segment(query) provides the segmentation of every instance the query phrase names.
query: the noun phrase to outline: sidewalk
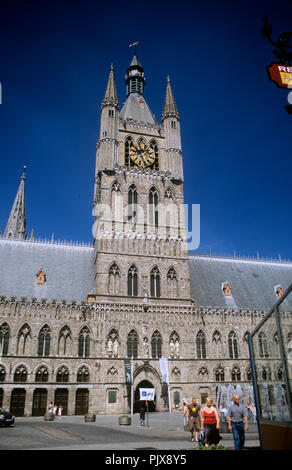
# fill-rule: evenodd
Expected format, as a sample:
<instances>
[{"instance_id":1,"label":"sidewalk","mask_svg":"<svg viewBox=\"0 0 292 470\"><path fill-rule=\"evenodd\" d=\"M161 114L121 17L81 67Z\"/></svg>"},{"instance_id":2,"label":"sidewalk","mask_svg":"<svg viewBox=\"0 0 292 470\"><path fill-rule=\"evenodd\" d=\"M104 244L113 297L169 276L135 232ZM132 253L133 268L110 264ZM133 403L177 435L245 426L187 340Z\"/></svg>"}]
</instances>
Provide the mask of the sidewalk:
<instances>
[{"instance_id":1,"label":"sidewalk","mask_svg":"<svg viewBox=\"0 0 292 470\"><path fill-rule=\"evenodd\" d=\"M85 425L91 436L96 436L94 444L92 439L85 439L81 442L76 440L70 444L70 450L176 450L191 450L198 446L196 442L191 442L189 432L184 431L183 426L183 412L162 413L154 412L145 417L145 426L141 426L139 414L134 414L131 425L119 425L119 415L97 415L94 423L84 423L84 416L64 416L61 421L55 420L52 424L58 428L72 432L82 434ZM258 433L248 432L246 434L245 448L250 449L259 449L259 444ZM220 433L223 438L220 442L220 445L233 451L234 447L232 433ZM111 442L99 442L99 428L104 428L104 431L112 431L113 439ZM61 439L51 449L68 449L68 443L64 446ZM36 418L22 418L29 421L36 420ZM43 418L39 418L39 423L43 422Z\"/></svg>"}]
</instances>

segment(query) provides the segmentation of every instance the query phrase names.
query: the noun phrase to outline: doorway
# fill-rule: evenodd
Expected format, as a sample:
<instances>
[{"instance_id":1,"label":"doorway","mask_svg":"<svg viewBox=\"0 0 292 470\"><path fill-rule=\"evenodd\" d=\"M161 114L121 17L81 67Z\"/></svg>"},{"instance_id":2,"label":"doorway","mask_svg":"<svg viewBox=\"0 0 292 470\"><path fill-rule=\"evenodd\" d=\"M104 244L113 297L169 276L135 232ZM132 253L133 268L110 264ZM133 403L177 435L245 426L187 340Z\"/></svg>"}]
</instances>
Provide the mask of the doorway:
<instances>
[{"instance_id":1,"label":"doorway","mask_svg":"<svg viewBox=\"0 0 292 470\"><path fill-rule=\"evenodd\" d=\"M89 397L89 393L88 389L77 389L76 391L75 410L75 415L84 415L89 412L88 411Z\"/></svg>"},{"instance_id":2,"label":"doorway","mask_svg":"<svg viewBox=\"0 0 292 470\"><path fill-rule=\"evenodd\" d=\"M62 411L62 415L67 415L68 407L68 389L64 389L60 388L61 389L56 389L55 394L55 399L54 404L58 406L62 406L63 410Z\"/></svg>"},{"instance_id":3,"label":"doorway","mask_svg":"<svg viewBox=\"0 0 292 470\"><path fill-rule=\"evenodd\" d=\"M26 393L25 389L13 389L12 393L11 394L10 411L14 416L18 417L22 417L24 416L25 402Z\"/></svg>"},{"instance_id":4,"label":"doorway","mask_svg":"<svg viewBox=\"0 0 292 470\"><path fill-rule=\"evenodd\" d=\"M42 416L46 413L47 399L47 390L45 389L36 389L34 390L33 399L32 412L32 416Z\"/></svg>"},{"instance_id":5,"label":"doorway","mask_svg":"<svg viewBox=\"0 0 292 470\"><path fill-rule=\"evenodd\" d=\"M133 412L136 413L140 413L141 406L146 403L144 401L140 402L140 388L155 388L152 383L146 380L142 380L137 386L134 393L134 397ZM155 396L154 401L148 401L148 411L153 413L156 409L156 393Z\"/></svg>"}]
</instances>

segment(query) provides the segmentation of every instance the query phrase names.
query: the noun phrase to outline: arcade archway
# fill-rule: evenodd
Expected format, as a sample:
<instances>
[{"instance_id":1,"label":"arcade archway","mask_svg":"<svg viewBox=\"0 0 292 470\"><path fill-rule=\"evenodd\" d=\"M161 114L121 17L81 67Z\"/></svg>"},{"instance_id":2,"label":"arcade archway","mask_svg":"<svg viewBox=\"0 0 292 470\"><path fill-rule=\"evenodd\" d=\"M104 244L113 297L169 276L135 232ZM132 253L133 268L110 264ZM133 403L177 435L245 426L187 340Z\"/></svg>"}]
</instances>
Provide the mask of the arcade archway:
<instances>
[{"instance_id":1,"label":"arcade archway","mask_svg":"<svg viewBox=\"0 0 292 470\"><path fill-rule=\"evenodd\" d=\"M142 407L145 403L140 401L140 388L155 388L151 382L147 380L143 380L135 387L134 397L133 412L136 413L140 413L141 405ZM149 401L148 404L148 412L152 412L156 410L156 392L154 401Z\"/></svg>"}]
</instances>

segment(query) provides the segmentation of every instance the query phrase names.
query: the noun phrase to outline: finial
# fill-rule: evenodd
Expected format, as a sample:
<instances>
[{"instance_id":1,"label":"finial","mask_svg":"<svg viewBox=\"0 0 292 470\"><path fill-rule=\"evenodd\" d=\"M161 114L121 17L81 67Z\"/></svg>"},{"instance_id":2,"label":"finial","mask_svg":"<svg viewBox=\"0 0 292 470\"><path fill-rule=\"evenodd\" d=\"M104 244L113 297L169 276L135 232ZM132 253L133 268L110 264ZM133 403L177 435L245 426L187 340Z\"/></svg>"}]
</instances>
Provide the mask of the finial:
<instances>
[{"instance_id":1,"label":"finial","mask_svg":"<svg viewBox=\"0 0 292 470\"><path fill-rule=\"evenodd\" d=\"M114 70L114 66L112 62L111 64L110 69L112 72Z\"/></svg>"},{"instance_id":2,"label":"finial","mask_svg":"<svg viewBox=\"0 0 292 470\"><path fill-rule=\"evenodd\" d=\"M167 83L170 83L170 76L168 74L167 79Z\"/></svg>"},{"instance_id":3,"label":"finial","mask_svg":"<svg viewBox=\"0 0 292 470\"><path fill-rule=\"evenodd\" d=\"M23 173L21 177L22 180L23 178L23 181L26 177L26 168L27 168L25 164L23 168Z\"/></svg>"},{"instance_id":4,"label":"finial","mask_svg":"<svg viewBox=\"0 0 292 470\"><path fill-rule=\"evenodd\" d=\"M135 49L134 50L134 55L136 55L136 46L140 43L137 41L132 43L128 46L131 47L133 47L133 45Z\"/></svg>"}]
</instances>

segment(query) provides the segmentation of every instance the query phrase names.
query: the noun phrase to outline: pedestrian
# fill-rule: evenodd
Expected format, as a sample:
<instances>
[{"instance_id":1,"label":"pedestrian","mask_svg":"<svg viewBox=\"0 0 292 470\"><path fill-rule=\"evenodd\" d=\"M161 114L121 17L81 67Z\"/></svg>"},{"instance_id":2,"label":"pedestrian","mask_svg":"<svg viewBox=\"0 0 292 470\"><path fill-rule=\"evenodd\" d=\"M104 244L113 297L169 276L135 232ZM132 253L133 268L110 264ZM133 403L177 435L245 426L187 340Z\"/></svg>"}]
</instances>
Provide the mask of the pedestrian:
<instances>
[{"instance_id":1,"label":"pedestrian","mask_svg":"<svg viewBox=\"0 0 292 470\"><path fill-rule=\"evenodd\" d=\"M232 431L234 440L235 450L242 450L244 446L245 440L245 433L248 429L248 421L247 414L246 410L244 406L240 404L240 400L239 396L235 394L233 397L233 403L228 409L228 428L230 432Z\"/></svg>"},{"instance_id":2,"label":"pedestrian","mask_svg":"<svg viewBox=\"0 0 292 470\"><path fill-rule=\"evenodd\" d=\"M56 403L53 408L53 412L56 417L58 407L57 407Z\"/></svg>"},{"instance_id":3,"label":"pedestrian","mask_svg":"<svg viewBox=\"0 0 292 470\"><path fill-rule=\"evenodd\" d=\"M61 418L63 409L64 408L60 405L58 409L58 416L60 420Z\"/></svg>"},{"instance_id":4,"label":"pedestrian","mask_svg":"<svg viewBox=\"0 0 292 470\"><path fill-rule=\"evenodd\" d=\"M198 442L198 436L200 429L200 406L197 404L195 396L194 398L193 396L191 404L187 406L187 420L189 425L189 429L191 433L191 441L194 442L192 441ZM194 429L195 431L195 439L194 436Z\"/></svg>"},{"instance_id":5,"label":"pedestrian","mask_svg":"<svg viewBox=\"0 0 292 470\"><path fill-rule=\"evenodd\" d=\"M53 413L53 404L51 401L48 407L48 411L49 413Z\"/></svg>"},{"instance_id":6,"label":"pedestrian","mask_svg":"<svg viewBox=\"0 0 292 470\"><path fill-rule=\"evenodd\" d=\"M216 409L213 405L213 401L209 396L206 401L206 406L204 406L201 412L201 429L204 433L204 443L205 447L209 447L209 445L218 444L221 438L219 434L220 421L218 413Z\"/></svg>"},{"instance_id":7,"label":"pedestrian","mask_svg":"<svg viewBox=\"0 0 292 470\"><path fill-rule=\"evenodd\" d=\"M184 430L190 430L188 429L187 412L187 402L185 398L183 400L183 405L184 421Z\"/></svg>"}]
</instances>

